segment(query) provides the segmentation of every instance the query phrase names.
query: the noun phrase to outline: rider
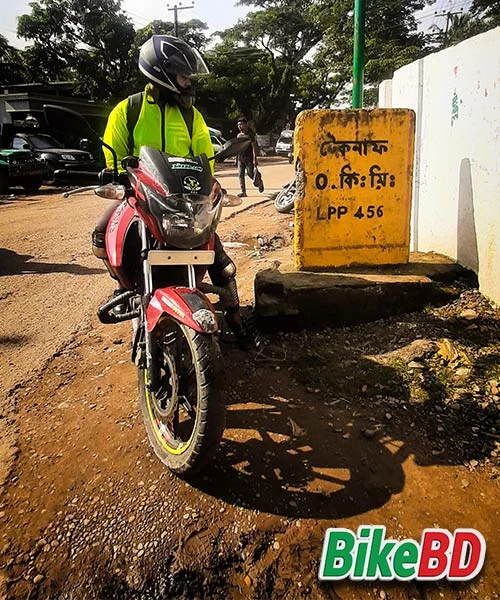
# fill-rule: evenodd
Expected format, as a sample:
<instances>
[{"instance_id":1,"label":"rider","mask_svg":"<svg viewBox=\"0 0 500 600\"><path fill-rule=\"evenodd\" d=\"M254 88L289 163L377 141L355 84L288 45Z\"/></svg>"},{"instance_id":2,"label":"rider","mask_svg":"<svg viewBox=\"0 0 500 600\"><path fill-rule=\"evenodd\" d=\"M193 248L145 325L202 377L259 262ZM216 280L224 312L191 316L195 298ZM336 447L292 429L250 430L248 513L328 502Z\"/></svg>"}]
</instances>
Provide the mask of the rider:
<instances>
[{"instance_id":1,"label":"rider","mask_svg":"<svg viewBox=\"0 0 500 600\"><path fill-rule=\"evenodd\" d=\"M154 35L141 46L139 57L139 68L149 81L144 91L139 114L133 132L133 152L129 142L130 138L127 120L128 99L122 100L110 113L104 135L102 140L115 150L119 161L131 153L137 157L143 145L152 146L170 154L184 157L205 154L210 158L214 153L207 126L202 115L194 106L196 77L208 73L208 68L198 51L179 38L167 35ZM241 319L238 293L235 277L237 267L225 252L219 237L215 233L215 262L209 269L209 275L214 285L224 288L227 292L224 304L226 321L234 333L240 347L247 349L256 343L255 336ZM109 269L105 244L105 234L108 221L118 204L114 203L101 217L97 224L92 237L94 254L105 261ZM113 156L105 149L107 168L113 168ZM213 175L213 161L210 161ZM114 294L122 293L121 289Z\"/></svg>"}]
</instances>

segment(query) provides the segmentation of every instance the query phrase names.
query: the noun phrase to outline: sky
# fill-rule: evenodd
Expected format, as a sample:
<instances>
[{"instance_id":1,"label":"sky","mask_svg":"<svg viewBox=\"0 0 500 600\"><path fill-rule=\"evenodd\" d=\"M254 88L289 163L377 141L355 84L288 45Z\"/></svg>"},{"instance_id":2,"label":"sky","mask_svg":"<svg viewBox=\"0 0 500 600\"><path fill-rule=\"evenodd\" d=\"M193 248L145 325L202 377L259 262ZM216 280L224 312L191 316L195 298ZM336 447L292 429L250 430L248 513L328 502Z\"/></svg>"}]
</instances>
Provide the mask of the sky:
<instances>
[{"instance_id":1,"label":"sky","mask_svg":"<svg viewBox=\"0 0 500 600\"><path fill-rule=\"evenodd\" d=\"M176 3L178 7L185 6L191 6L194 2L194 8L178 10L178 22L196 18L206 23L209 28L208 33L229 28L237 23L238 19L243 18L251 8L247 6L235 6L235 0L193 0L130 0L122 0L122 7L132 20L136 28L141 28L156 19L160 20L173 21L174 11L167 8L172 8ZM16 37L17 17L23 14L30 13L29 0L0 0L0 33L6 37L11 45L18 48L24 48L25 41Z\"/></svg>"},{"instance_id":2,"label":"sky","mask_svg":"<svg viewBox=\"0 0 500 600\"><path fill-rule=\"evenodd\" d=\"M178 10L178 21L185 21L194 18L199 19L207 24L209 28L208 33L229 28L246 15L252 7L244 6L235 6L237 0L122 0L122 8L129 16L137 29L143 27L154 19L173 21L173 10L167 10L176 4L180 7L194 4L194 8ZM18 48L24 48L25 41L16 37L17 17L30 11L29 4L30 0L0 0L0 33L6 37L10 44ZM466 11L473 0L436 0L433 5L428 6L417 14L420 19L420 29L424 31L435 26L443 28L447 20L440 15L449 11L453 12Z\"/></svg>"}]
</instances>

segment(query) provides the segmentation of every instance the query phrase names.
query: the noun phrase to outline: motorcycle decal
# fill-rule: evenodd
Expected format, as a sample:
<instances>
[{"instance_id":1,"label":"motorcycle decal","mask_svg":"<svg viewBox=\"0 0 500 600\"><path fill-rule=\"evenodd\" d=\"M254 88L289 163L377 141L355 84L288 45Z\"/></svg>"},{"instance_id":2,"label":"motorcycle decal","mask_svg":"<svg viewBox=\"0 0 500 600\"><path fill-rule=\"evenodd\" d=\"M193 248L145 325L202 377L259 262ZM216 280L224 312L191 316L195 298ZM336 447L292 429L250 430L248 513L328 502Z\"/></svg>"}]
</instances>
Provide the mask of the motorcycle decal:
<instances>
[{"instance_id":1,"label":"motorcycle decal","mask_svg":"<svg viewBox=\"0 0 500 600\"><path fill-rule=\"evenodd\" d=\"M186 176L183 181L184 187L187 191L191 193L195 193L199 192L202 188L199 182L195 177L191 176Z\"/></svg>"},{"instance_id":2,"label":"motorcycle decal","mask_svg":"<svg viewBox=\"0 0 500 600\"><path fill-rule=\"evenodd\" d=\"M186 159L179 159L177 158L173 159L169 159L170 166L172 170L188 170L192 171L203 172L203 167L197 162L192 160Z\"/></svg>"},{"instance_id":3,"label":"motorcycle decal","mask_svg":"<svg viewBox=\"0 0 500 600\"><path fill-rule=\"evenodd\" d=\"M173 163L171 166L172 170L187 170L192 171L203 172L203 168L201 166L194 164Z\"/></svg>"},{"instance_id":4,"label":"motorcycle decal","mask_svg":"<svg viewBox=\"0 0 500 600\"><path fill-rule=\"evenodd\" d=\"M146 325L148 333L152 332L156 326L162 315L166 314L170 316L175 320L201 333L206 333L206 331L197 319L193 315L200 310L201 305L205 309L210 311L215 317L215 313L211 304L207 297L199 291L188 288L170 287L156 289L148 305L146 312ZM189 296L197 296L196 311L185 298ZM216 326L213 332L217 330Z\"/></svg>"},{"instance_id":5,"label":"motorcycle decal","mask_svg":"<svg viewBox=\"0 0 500 600\"><path fill-rule=\"evenodd\" d=\"M181 310L172 302L165 296L164 295L161 299L164 305L171 309L174 313L182 319L186 317L185 313Z\"/></svg>"},{"instance_id":6,"label":"motorcycle decal","mask_svg":"<svg viewBox=\"0 0 500 600\"><path fill-rule=\"evenodd\" d=\"M130 226L135 217L135 210L125 201L118 206L108 224L106 235L106 249L110 265L114 267L120 267L122 262L125 239Z\"/></svg>"}]
</instances>

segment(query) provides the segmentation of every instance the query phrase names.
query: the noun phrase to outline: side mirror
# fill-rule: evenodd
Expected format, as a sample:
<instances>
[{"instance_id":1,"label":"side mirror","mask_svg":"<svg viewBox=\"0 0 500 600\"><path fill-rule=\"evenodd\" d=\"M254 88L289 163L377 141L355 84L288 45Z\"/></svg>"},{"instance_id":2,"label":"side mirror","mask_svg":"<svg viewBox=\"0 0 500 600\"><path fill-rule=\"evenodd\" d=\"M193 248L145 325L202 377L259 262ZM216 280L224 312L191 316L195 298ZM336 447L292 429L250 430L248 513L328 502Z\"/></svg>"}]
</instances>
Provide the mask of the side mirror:
<instances>
[{"instance_id":1,"label":"side mirror","mask_svg":"<svg viewBox=\"0 0 500 600\"><path fill-rule=\"evenodd\" d=\"M80 140L79 146L81 150L88 151L90 148L90 143L88 139L84 138Z\"/></svg>"},{"instance_id":2,"label":"side mirror","mask_svg":"<svg viewBox=\"0 0 500 600\"><path fill-rule=\"evenodd\" d=\"M28 143L25 143L22 145L22 149L29 150L30 150L30 147Z\"/></svg>"},{"instance_id":3,"label":"side mirror","mask_svg":"<svg viewBox=\"0 0 500 600\"><path fill-rule=\"evenodd\" d=\"M223 160L229 157L234 156L241 154L244 150L248 148L252 142L251 138L247 136L242 136L231 139L225 143L221 151L220 151L210 158L210 160L214 160L219 159Z\"/></svg>"}]
</instances>

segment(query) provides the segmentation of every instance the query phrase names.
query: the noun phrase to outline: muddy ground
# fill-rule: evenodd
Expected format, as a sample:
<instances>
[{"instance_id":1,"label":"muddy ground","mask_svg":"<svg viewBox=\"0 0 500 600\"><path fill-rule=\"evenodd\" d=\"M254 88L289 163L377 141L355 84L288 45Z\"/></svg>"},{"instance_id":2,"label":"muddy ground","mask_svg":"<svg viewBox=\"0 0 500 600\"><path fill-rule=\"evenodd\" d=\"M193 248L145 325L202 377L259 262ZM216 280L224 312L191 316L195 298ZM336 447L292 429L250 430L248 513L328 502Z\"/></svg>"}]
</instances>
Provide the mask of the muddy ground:
<instances>
[{"instance_id":1,"label":"muddy ground","mask_svg":"<svg viewBox=\"0 0 500 600\"><path fill-rule=\"evenodd\" d=\"M36 319L31 308L38 270L23 275L3 249L0 306L2 321L9 333L2 338L2 379L8 383L1 421L15 441L0 498L0 596L11 599L175 599L342 599L489 600L500 597L498 523L500 428L498 409L500 398L500 313L477 292L456 281L457 299L446 305L359 326L326 330L265 334L274 355L251 357L235 349L229 339L220 339L226 365L224 390L228 411L224 442L213 464L196 480L185 482L171 475L153 455L147 443L137 401L136 374L129 361L130 337L128 326L102 326L92 315L109 286L99 264L77 247L80 231L91 224L102 206L87 198L85 223L66 233L74 219L68 217L64 233L54 224L51 246L71 255L60 295L56 267L52 286L43 286L61 320L73 310L70 298L82 288L89 299L90 312L83 301L76 331L67 330L64 343L53 350L43 336L61 325L54 316ZM475 581L464 583L318 582L318 571L324 533L329 526L356 529L361 524L384 524L389 537L418 539L425 527L477 527L488 543L485 566ZM277 214L270 204L262 204L222 222L219 231L238 267L243 305L252 302L254 274L261 268L276 267L291 256L291 216ZM41 206L62 211L57 194L0 207L14 212L0 224L9 243L1 245L22 255L24 241L12 229L13 223L34 223L28 212ZM33 372L13 359L30 339L49 346L49 360ZM25 327L12 325L25 309ZM40 261L32 250L24 265ZM34 321L41 333L34 336L30 323ZM14 298L27 298L24 309Z\"/></svg>"}]
</instances>

